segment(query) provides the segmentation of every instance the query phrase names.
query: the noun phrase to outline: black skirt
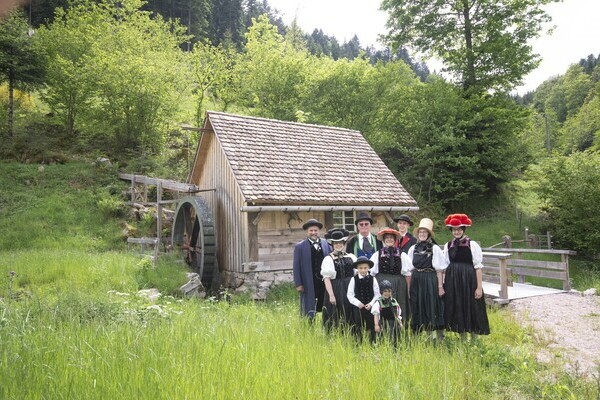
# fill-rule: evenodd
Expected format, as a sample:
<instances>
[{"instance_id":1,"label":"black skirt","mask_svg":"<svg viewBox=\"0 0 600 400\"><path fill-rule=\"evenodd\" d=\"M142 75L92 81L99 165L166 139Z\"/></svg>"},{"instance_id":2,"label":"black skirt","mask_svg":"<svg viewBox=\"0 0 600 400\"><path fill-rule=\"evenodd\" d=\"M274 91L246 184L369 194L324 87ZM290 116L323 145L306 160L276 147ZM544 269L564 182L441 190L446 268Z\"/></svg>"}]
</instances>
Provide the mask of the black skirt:
<instances>
[{"instance_id":1,"label":"black skirt","mask_svg":"<svg viewBox=\"0 0 600 400\"><path fill-rule=\"evenodd\" d=\"M446 270L444 286L445 293L444 300L444 318L447 329L454 332L461 333L467 332L482 335L486 335L490 333L485 301L483 296L479 299L475 299L474 294L477 287L477 283L476 272L472 263L456 262L451 262Z\"/></svg>"},{"instance_id":2,"label":"black skirt","mask_svg":"<svg viewBox=\"0 0 600 400\"><path fill-rule=\"evenodd\" d=\"M332 287L336 301L336 305L331 304L329 300L329 294L325 289L323 309L323 319L324 327L328 330L334 327L349 326L352 324L353 317L352 310L352 305L347 298L348 286L352 277L348 277L346 278L337 278L331 280Z\"/></svg>"},{"instance_id":3,"label":"black skirt","mask_svg":"<svg viewBox=\"0 0 600 400\"><path fill-rule=\"evenodd\" d=\"M415 331L420 331L424 330L428 331L444 329L444 306L443 301L439 294L438 281L436 271L417 271L415 268L412 273L410 292L411 320L411 328Z\"/></svg>"}]
</instances>

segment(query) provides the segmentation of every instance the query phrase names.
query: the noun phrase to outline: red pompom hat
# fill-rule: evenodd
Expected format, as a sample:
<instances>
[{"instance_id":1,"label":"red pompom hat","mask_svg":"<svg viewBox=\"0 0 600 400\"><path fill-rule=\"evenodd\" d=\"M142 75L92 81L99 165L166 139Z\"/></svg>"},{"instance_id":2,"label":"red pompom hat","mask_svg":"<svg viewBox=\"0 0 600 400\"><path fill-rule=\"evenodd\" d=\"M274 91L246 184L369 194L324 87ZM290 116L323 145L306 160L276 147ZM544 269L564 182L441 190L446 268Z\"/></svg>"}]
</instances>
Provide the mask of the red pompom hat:
<instances>
[{"instance_id":1,"label":"red pompom hat","mask_svg":"<svg viewBox=\"0 0 600 400\"><path fill-rule=\"evenodd\" d=\"M445 221L445 225L449 227L469 227L473 224L472 223L471 219L465 214L451 214L446 217Z\"/></svg>"}]
</instances>

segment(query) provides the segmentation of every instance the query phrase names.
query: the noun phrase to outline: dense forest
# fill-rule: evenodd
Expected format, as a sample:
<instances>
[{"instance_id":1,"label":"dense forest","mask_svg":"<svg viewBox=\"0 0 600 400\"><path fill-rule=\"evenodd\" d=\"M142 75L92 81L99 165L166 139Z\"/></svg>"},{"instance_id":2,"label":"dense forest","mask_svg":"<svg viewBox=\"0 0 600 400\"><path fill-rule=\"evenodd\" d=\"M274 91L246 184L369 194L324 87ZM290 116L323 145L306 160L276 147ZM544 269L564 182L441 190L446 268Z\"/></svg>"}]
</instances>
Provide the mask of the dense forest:
<instances>
[{"instance_id":1,"label":"dense forest","mask_svg":"<svg viewBox=\"0 0 600 400\"><path fill-rule=\"evenodd\" d=\"M182 125L200 126L206 108L270 118L339 126L359 130L424 209L434 213L449 210L468 210L497 203L534 217L554 233L558 244L597 257L600 246L600 102L600 56L592 55L572 65L563 75L550 78L531 93L517 97L511 92L540 61L526 42L540 33L542 23L550 18L539 8L552 0L525 1L501 0L493 7L482 0L473 5L490 8L484 14L465 9L451 17L433 6L415 7L425 0L383 1L382 6L390 15L386 49L362 48L357 37L343 44L319 29L307 34L294 23L287 27L266 1L216 0L106 0L98 1L36 0L3 18L0 28L0 75L2 158L30 162L59 162L75 156L108 156L134 171L184 180L188 168L187 160L197 137ZM412 60L408 48L443 57L449 79L430 73L424 64ZM469 30L461 16L468 16Z\"/></svg>"}]
</instances>

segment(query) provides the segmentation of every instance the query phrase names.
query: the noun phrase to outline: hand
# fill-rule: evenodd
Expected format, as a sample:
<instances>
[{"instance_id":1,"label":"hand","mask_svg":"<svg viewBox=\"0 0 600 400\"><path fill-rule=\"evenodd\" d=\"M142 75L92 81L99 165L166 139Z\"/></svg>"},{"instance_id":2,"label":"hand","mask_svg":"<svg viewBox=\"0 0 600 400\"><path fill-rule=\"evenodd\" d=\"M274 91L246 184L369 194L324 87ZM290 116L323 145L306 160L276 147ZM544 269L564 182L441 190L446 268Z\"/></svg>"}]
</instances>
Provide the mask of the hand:
<instances>
[{"instance_id":1,"label":"hand","mask_svg":"<svg viewBox=\"0 0 600 400\"><path fill-rule=\"evenodd\" d=\"M438 288L438 293L439 297L443 297L445 295L445 291L443 287L444 286L442 286Z\"/></svg>"},{"instance_id":2,"label":"hand","mask_svg":"<svg viewBox=\"0 0 600 400\"><path fill-rule=\"evenodd\" d=\"M375 327L375 332L379 333L381 330L381 328L379 324L376 324Z\"/></svg>"},{"instance_id":3,"label":"hand","mask_svg":"<svg viewBox=\"0 0 600 400\"><path fill-rule=\"evenodd\" d=\"M330 302L332 305L336 305L336 300L335 295L331 294L329 297Z\"/></svg>"},{"instance_id":4,"label":"hand","mask_svg":"<svg viewBox=\"0 0 600 400\"><path fill-rule=\"evenodd\" d=\"M482 297L483 293L482 288L480 287L478 287L475 292L475 299L480 299Z\"/></svg>"},{"instance_id":5,"label":"hand","mask_svg":"<svg viewBox=\"0 0 600 400\"><path fill-rule=\"evenodd\" d=\"M361 303L360 303L358 307L360 309L361 309L365 308L365 305Z\"/></svg>"},{"instance_id":6,"label":"hand","mask_svg":"<svg viewBox=\"0 0 600 400\"><path fill-rule=\"evenodd\" d=\"M304 289L303 285L300 285L296 287L296 290L301 293L305 292L304 291Z\"/></svg>"},{"instance_id":7,"label":"hand","mask_svg":"<svg viewBox=\"0 0 600 400\"><path fill-rule=\"evenodd\" d=\"M371 304L367 304L366 306L365 304L365 309L367 310L371 310L372 307Z\"/></svg>"}]
</instances>

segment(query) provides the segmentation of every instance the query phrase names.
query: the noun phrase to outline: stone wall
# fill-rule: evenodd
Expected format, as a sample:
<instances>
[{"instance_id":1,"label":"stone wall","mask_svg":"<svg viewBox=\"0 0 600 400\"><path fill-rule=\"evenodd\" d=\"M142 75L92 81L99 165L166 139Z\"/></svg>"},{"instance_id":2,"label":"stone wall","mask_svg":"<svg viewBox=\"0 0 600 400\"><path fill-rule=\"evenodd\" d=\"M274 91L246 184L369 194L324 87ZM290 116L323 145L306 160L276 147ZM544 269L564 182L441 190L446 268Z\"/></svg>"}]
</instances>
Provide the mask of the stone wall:
<instances>
[{"instance_id":1,"label":"stone wall","mask_svg":"<svg viewBox=\"0 0 600 400\"><path fill-rule=\"evenodd\" d=\"M291 270L283 270L279 271L273 271L237 272L222 272L224 282L227 282L227 286L233 288L236 294L245 293L249 293L254 300L265 300L270 289L281 284L293 281L293 275Z\"/></svg>"}]
</instances>

